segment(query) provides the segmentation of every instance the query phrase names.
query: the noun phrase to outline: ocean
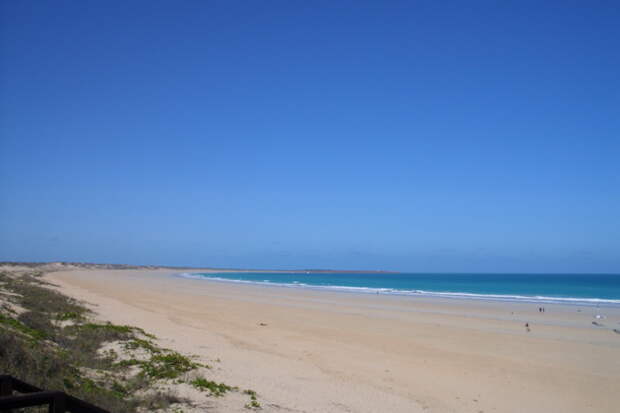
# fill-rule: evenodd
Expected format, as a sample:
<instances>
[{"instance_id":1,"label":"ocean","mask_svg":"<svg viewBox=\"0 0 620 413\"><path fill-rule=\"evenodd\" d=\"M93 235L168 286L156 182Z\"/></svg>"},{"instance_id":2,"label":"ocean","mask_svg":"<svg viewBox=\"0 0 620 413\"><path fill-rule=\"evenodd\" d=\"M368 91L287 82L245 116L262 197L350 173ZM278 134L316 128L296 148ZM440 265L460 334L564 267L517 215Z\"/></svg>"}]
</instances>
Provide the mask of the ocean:
<instances>
[{"instance_id":1,"label":"ocean","mask_svg":"<svg viewBox=\"0 0 620 413\"><path fill-rule=\"evenodd\" d=\"M189 278L262 285L371 294L380 294L442 297L447 298L504 301L522 301L544 303L556 303L607 306L620 306L620 274L503 274L481 273L338 273L316 272L232 272L210 273L182 273L177 276Z\"/></svg>"}]
</instances>

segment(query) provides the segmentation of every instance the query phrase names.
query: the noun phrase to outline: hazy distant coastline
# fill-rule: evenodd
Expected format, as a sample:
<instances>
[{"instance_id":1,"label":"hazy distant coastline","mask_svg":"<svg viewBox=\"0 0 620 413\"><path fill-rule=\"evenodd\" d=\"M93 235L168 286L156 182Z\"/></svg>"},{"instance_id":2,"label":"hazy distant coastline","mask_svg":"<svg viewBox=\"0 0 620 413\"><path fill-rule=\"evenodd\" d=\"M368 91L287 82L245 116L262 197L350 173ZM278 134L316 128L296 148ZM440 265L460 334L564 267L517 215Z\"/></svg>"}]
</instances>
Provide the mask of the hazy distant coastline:
<instances>
[{"instance_id":1,"label":"hazy distant coastline","mask_svg":"<svg viewBox=\"0 0 620 413\"><path fill-rule=\"evenodd\" d=\"M131 269L144 270L165 269L199 271L234 272L244 272L261 273L265 272L274 273L305 273L309 272L314 273L366 273L370 274L381 273L396 274L400 273L396 271L378 270L344 270L322 269L288 269L284 270L280 269L225 268L211 267L176 266L156 265L111 264L107 263L71 262L59 261L41 262L0 261L0 266L15 267L36 268L43 269L47 271L59 270L82 269L111 269L126 270Z\"/></svg>"}]
</instances>

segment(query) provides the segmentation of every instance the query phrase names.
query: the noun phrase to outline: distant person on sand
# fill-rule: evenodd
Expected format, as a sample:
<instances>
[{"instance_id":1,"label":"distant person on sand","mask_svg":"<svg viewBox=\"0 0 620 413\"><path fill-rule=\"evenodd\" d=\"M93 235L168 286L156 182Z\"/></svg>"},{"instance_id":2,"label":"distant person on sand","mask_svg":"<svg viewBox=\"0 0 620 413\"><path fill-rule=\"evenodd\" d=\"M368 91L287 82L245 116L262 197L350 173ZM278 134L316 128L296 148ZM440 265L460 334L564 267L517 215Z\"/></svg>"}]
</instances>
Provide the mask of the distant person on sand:
<instances>
[{"instance_id":1,"label":"distant person on sand","mask_svg":"<svg viewBox=\"0 0 620 413\"><path fill-rule=\"evenodd\" d=\"M529 332L530 332L530 330L529 323L525 323L526 331Z\"/></svg>"}]
</instances>

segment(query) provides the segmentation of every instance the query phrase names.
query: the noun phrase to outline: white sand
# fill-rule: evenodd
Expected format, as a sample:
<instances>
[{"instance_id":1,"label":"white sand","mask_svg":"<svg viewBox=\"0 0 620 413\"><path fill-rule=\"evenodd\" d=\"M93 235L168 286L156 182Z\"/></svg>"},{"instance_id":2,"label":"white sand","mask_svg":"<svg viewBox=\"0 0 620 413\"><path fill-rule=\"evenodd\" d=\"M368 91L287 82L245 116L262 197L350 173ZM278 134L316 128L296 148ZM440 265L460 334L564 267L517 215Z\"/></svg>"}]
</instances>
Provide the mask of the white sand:
<instances>
[{"instance_id":1,"label":"white sand","mask_svg":"<svg viewBox=\"0 0 620 413\"><path fill-rule=\"evenodd\" d=\"M218 379L232 385L257 390L265 411L340 412L620 412L620 334L613 333L612 328L620 328L620 309L549 305L545 314L538 313L536 304L507 303L351 294L233 284L171 277L171 270L77 270L51 273L45 277L61 286L65 293L95 304L95 311L112 322L137 325L161 338L164 345L213 360ZM604 327L592 326L596 312L605 314ZM528 333L523 326L528 321L532 330Z\"/></svg>"}]
</instances>

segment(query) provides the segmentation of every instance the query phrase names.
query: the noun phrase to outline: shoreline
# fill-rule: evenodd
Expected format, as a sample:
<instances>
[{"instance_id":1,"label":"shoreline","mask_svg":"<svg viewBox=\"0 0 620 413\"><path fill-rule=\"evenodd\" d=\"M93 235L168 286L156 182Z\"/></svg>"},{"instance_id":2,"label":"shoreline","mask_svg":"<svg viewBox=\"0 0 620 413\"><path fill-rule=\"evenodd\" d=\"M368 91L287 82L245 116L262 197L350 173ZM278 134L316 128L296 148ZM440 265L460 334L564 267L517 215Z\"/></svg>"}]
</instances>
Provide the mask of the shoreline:
<instances>
[{"instance_id":1,"label":"shoreline","mask_svg":"<svg viewBox=\"0 0 620 413\"><path fill-rule=\"evenodd\" d=\"M280 288L296 288L320 291L329 291L355 294L390 295L408 297L432 297L450 299L501 302L520 302L534 304L562 304L567 305L601 307L606 308L610 307L620 308L620 299L579 297L545 296L538 296L499 294L488 294L465 292L452 292L417 290L407 290L390 288L349 286L339 285L322 285L302 283L281 283L269 281L255 281L202 275L206 274L249 273L263 273L250 271L204 271L200 272L183 272L171 274L176 277L216 282L244 284ZM297 272L285 272L292 274L297 274Z\"/></svg>"},{"instance_id":2,"label":"shoreline","mask_svg":"<svg viewBox=\"0 0 620 413\"><path fill-rule=\"evenodd\" d=\"M59 286L64 293L93 304L93 309L114 322L136 325L154 332L166 345L181 351L222 360L217 366L223 380L258 390L265 411L328 412L412 412L495 411L510 412L589 411L612 412L620 402L620 397L614 389L620 377L620 336L608 328L620 326L620 308L605 308L604 327L592 325L597 307L552 304L547 306L547 314L538 314L534 304L368 294L342 294L337 292L212 282L173 277L174 270L78 270L46 273L45 277ZM531 333L524 329L526 321L531 327Z\"/></svg>"}]
</instances>

